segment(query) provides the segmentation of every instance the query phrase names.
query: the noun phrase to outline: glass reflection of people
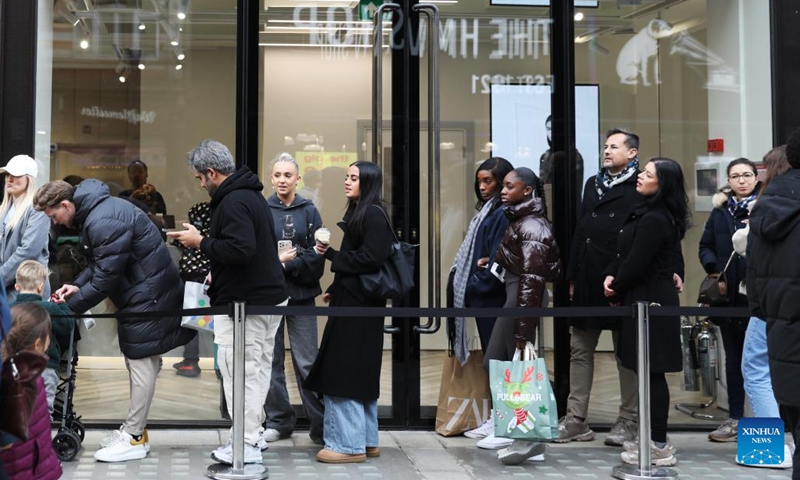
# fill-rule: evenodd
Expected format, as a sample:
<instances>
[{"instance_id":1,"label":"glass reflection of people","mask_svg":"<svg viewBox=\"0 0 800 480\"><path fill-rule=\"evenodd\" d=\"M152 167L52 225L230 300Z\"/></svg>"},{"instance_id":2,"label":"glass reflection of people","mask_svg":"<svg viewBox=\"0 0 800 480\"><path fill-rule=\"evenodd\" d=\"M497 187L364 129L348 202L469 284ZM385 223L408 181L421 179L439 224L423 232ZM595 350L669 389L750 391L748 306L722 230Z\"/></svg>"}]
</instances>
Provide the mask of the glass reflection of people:
<instances>
[{"instance_id":1,"label":"glass reflection of people","mask_svg":"<svg viewBox=\"0 0 800 480\"><path fill-rule=\"evenodd\" d=\"M610 304L630 305L638 301L655 302L664 306L680 306L674 275L677 266L679 276L683 277L683 257L676 253L690 223L690 214L683 173L679 164L675 160L656 156L637 177L636 190L645 199L634 205L621 229L616 246L617 258L605 269L604 294ZM667 432L670 395L665 373L680 372L683 367L680 333L680 318L676 315L651 317L649 338L650 372L638 372L650 375L651 463L657 466L671 466L676 464L675 449L668 443ZM634 369L637 365L637 322L635 318L623 318L617 356L624 367ZM621 457L625 463L636 465L639 459L638 442L626 442Z\"/></svg>"},{"instance_id":2,"label":"glass reflection of people","mask_svg":"<svg viewBox=\"0 0 800 480\"><path fill-rule=\"evenodd\" d=\"M312 168L307 168L302 177L303 187L297 190L297 194L309 200L314 204L318 204L318 189L322 176L319 170Z\"/></svg>"},{"instance_id":3,"label":"glass reflection of people","mask_svg":"<svg viewBox=\"0 0 800 480\"><path fill-rule=\"evenodd\" d=\"M553 181L553 166L555 161L560 161L564 159L563 152L552 152L552 115L548 115L545 124L547 138L548 148L540 157L539 170L539 177L543 183L552 185ZM573 149L576 159L576 192L580 194L584 181L584 161L577 149Z\"/></svg>"},{"instance_id":4,"label":"glass reflection of people","mask_svg":"<svg viewBox=\"0 0 800 480\"><path fill-rule=\"evenodd\" d=\"M132 197L133 193L148 185L153 188L151 192L149 188L139 194L142 196L147 196L148 200L146 202L149 212L153 214L166 214L167 212L165 201L162 196L152 185L147 183L148 177L148 169L146 164L142 161L137 159L131 162L128 166L127 170L129 179L133 187L119 193L119 197Z\"/></svg>"}]
</instances>

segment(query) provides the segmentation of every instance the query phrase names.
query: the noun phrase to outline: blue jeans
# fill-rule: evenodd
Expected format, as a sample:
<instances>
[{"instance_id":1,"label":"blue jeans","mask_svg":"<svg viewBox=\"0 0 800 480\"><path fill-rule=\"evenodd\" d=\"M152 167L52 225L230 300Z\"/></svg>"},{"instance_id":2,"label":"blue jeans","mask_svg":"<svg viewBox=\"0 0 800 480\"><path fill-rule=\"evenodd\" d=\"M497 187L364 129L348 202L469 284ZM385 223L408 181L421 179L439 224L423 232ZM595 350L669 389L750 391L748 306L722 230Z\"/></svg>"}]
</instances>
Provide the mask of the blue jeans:
<instances>
[{"instance_id":1,"label":"blue jeans","mask_svg":"<svg viewBox=\"0 0 800 480\"><path fill-rule=\"evenodd\" d=\"M317 356L318 350L318 329L316 316L287 316L282 319L275 337L275 346L272 364L271 384L266 401L267 427L277 430L284 436L290 436L295 428L296 413L290 401L286 384L285 365L284 324L288 333L295 376L303 406L311 425L310 437L322 440L324 408L322 402L315 392L301 388ZM290 302L289 306L314 306L314 300Z\"/></svg>"},{"instance_id":2,"label":"blue jeans","mask_svg":"<svg viewBox=\"0 0 800 480\"><path fill-rule=\"evenodd\" d=\"M778 405L773 392L767 350L766 322L756 317L751 317L747 328L742 357L741 368L744 379L744 388L749 398L754 416L764 418L771 417L776 418L780 416Z\"/></svg>"},{"instance_id":3,"label":"blue jeans","mask_svg":"<svg viewBox=\"0 0 800 480\"><path fill-rule=\"evenodd\" d=\"M324 424L324 433L325 449L346 454L364 454L367 447L378 447L378 437L377 400L363 400L341 397L330 396L326 395L324 399L325 403Z\"/></svg>"}]
</instances>

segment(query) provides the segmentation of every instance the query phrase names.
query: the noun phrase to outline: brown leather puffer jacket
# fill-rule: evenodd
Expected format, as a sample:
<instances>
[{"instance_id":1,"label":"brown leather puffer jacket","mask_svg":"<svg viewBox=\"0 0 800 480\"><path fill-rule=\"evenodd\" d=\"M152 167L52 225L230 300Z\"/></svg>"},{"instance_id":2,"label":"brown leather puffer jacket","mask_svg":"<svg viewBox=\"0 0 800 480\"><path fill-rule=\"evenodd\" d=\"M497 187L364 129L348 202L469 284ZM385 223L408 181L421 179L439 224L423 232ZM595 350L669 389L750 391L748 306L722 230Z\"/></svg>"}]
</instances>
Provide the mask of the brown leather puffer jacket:
<instances>
[{"instance_id":1,"label":"brown leather puffer jacket","mask_svg":"<svg viewBox=\"0 0 800 480\"><path fill-rule=\"evenodd\" d=\"M546 283L561 280L562 270L559 249L555 240L551 225L545 216L543 203L540 198L532 198L516 205L504 207L504 212L511 222L497 251L496 260L503 268L520 277L519 281L517 307L541 307Z\"/></svg>"}]
</instances>

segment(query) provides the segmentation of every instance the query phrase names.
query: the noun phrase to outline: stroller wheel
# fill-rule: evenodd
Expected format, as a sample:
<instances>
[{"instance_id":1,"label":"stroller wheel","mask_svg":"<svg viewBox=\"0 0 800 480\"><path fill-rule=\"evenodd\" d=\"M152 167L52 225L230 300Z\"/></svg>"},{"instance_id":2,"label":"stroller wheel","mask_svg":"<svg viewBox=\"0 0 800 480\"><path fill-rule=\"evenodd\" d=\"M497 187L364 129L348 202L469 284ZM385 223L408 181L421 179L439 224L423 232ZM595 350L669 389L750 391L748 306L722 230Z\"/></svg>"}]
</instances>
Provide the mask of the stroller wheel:
<instances>
[{"instance_id":1,"label":"stroller wheel","mask_svg":"<svg viewBox=\"0 0 800 480\"><path fill-rule=\"evenodd\" d=\"M52 441L53 447L58 458L63 462L72 461L77 455L81 448L81 440L75 432L69 430L61 429L56 435Z\"/></svg>"},{"instance_id":2,"label":"stroller wheel","mask_svg":"<svg viewBox=\"0 0 800 480\"><path fill-rule=\"evenodd\" d=\"M85 429L82 423L78 420L74 420L68 424L68 428L74 433L78 436L82 443L85 438Z\"/></svg>"}]
</instances>

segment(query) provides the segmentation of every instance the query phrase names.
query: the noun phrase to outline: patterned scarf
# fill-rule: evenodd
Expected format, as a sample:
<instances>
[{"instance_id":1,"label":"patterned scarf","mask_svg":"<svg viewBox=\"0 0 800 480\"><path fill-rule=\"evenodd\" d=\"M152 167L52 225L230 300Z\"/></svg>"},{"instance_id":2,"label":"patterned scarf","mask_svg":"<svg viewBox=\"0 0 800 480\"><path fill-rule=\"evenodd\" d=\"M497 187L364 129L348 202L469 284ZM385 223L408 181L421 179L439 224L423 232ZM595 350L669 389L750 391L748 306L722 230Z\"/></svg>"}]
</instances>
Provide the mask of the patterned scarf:
<instances>
[{"instance_id":1,"label":"patterned scarf","mask_svg":"<svg viewBox=\"0 0 800 480\"><path fill-rule=\"evenodd\" d=\"M464 240L458 250L451 270L455 270L453 282L455 308L463 308L466 288L471 268L477 231L480 226L489 214L494 210L494 206L499 202L499 197L495 197L484 205L476 216L471 220ZM466 329L466 319L462 317L456 317L452 348L463 366L469 357L468 341Z\"/></svg>"},{"instance_id":2,"label":"patterned scarf","mask_svg":"<svg viewBox=\"0 0 800 480\"><path fill-rule=\"evenodd\" d=\"M639 168L639 160L636 156L618 175L610 175L605 167L601 167L598 173L595 177L595 186L600 199L614 186L623 183L631 177L636 174Z\"/></svg>"},{"instance_id":3,"label":"patterned scarf","mask_svg":"<svg viewBox=\"0 0 800 480\"><path fill-rule=\"evenodd\" d=\"M748 217L750 204L757 198L758 194L757 190L755 190L750 196L737 201L736 196L732 194L729 198L727 204L727 209L735 219Z\"/></svg>"}]
</instances>

